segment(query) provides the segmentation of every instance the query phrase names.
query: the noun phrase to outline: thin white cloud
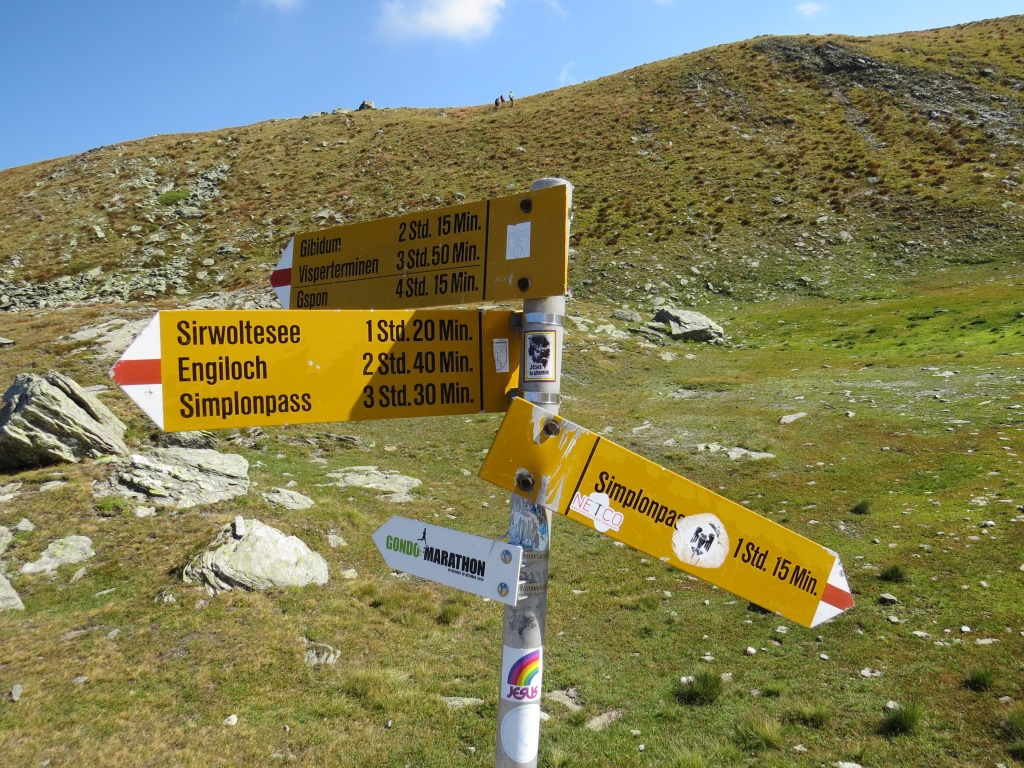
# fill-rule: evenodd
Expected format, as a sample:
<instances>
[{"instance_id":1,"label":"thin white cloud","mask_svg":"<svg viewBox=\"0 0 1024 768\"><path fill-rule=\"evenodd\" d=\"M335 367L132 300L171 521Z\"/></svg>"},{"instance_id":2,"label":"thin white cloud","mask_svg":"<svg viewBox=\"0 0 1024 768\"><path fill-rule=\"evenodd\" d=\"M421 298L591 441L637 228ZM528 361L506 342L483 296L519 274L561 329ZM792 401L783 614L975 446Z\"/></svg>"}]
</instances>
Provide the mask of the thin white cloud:
<instances>
[{"instance_id":1,"label":"thin white cloud","mask_svg":"<svg viewBox=\"0 0 1024 768\"><path fill-rule=\"evenodd\" d=\"M559 0L545 0L546 6L555 14L562 18L566 18L569 14L562 4Z\"/></svg>"},{"instance_id":2,"label":"thin white cloud","mask_svg":"<svg viewBox=\"0 0 1024 768\"><path fill-rule=\"evenodd\" d=\"M795 6L794 10L808 19L824 10L824 5L817 2L804 2Z\"/></svg>"},{"instance_id":3,"label":"thin white cloud","mask_svg":"<svg viewBox=\"0 0 1024 768\"><path fill-rule=\"evenodd\" d=\"M401 38L427 38L431 37L452 38L465 41L487 37L498 21L506 0L390 0L383 4L379 26L388 35Z\"/></svg>"},{"instance_id":4,"label":"thin white cloud","mask_svg":"<svg viewBox=\"0 0 1024 768\"><path fill-rule=\"evenodd\" d=\"M572 76L572 72L575 67L575 62L570 61L563 66L559 74L559 82L563 85L570 85L575 83L575 82Z\"/></svg>"},{"instance_id":5,"label":"thin white cloud","mask_svg":"<svg viewBox=\"0 0 1024 768\"><path fill-rule=\"evenodd\" d=\"M302 5L305 0L254 0L263 5L269 6L278 10L285 11L291 11L296 9Z\"/></svg>"}]
</instances>

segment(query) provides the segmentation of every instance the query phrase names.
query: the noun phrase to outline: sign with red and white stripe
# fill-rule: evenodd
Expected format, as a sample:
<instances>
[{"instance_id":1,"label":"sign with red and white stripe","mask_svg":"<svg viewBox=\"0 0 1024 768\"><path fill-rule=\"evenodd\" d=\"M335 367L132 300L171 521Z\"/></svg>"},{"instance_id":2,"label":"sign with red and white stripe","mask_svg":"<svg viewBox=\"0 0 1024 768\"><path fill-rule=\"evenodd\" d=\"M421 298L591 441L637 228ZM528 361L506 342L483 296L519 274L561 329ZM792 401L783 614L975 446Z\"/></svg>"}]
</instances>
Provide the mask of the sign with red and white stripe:
<instances>
[{"instance_id":1,"label":"sign with red and white stripe","mask_svg":"<svg viewBox=\"0 0 1024 768\"><path fill-rule=\"evenodd\" d=\"M481 469L480 477L686 572L810 628L836 616L854 605L849 585L837 553L821 545L565 419L517 397L509 408Z\"/></svg>"},{"instance_id":2,"label":"sign with red and white stripe","mask_svg":"<svg viewBox=\"0 0 1024 768\"><path fill-rule=\"evenodd\" d=\"M460 309L359 311L333 310L291 313L274 310L186 310L158 312L113 367L110 375L162 430L175 431L460 414L504 411L518 378L519 334L512 326L513 312Z\"/></svg>"},{"instance_id":3,"label":"sign with red and white stripe","mask_svg":"<svg viewBox=\"0 0 1024 768\"><path fill-rule=\"evenodd\" d=\"M294 235L287 245L270 279L281 305L287 309L402 309L524 299L563 295L566 291L569 224L569 186L558 185L515 195Z\"/></svg>"}]
</instances>

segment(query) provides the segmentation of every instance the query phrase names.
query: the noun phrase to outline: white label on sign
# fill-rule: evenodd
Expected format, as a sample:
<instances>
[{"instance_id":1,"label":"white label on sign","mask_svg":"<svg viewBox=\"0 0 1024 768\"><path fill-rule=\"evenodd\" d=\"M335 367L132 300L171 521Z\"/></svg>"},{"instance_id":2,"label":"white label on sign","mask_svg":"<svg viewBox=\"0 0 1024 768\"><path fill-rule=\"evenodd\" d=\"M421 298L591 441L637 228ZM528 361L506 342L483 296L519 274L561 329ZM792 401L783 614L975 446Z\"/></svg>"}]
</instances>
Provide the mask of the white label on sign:
<instances>
[{"instance_id":1,"label":"white label on sign","mask_svg":"<svg viewBox=\"0 0 1024 768\"><path fill-rule=\"evenodd\" d=\"M506 260L510 260L526 258L530 258L530 248L531 222L523 222L523 223L508 225L507 230L506 253Z\"/></svg>"},{"instance_id":2,"label":"white label on sign","mask_svg":"<svg viewBox=\"0 0 1024 768\"><path fill-rule=\"evenodd\" d=\"M680 560L691 565L706 568L719 568L724 564L729 553L729 539L727 531L719 518L709 512L685 517L677 523L672 539L673 552Z\"/></svg>"},{"instance_id":3,"label":"white label on sign","mask_svg":"<svg viewBox=\"0 0 1024 768\"><path fill-rule=\"evenodd\" d=\"M493 353L496 373L509 373L509 340L506 338L497 338L493 340Z\"/></svg>"}]
</instances>

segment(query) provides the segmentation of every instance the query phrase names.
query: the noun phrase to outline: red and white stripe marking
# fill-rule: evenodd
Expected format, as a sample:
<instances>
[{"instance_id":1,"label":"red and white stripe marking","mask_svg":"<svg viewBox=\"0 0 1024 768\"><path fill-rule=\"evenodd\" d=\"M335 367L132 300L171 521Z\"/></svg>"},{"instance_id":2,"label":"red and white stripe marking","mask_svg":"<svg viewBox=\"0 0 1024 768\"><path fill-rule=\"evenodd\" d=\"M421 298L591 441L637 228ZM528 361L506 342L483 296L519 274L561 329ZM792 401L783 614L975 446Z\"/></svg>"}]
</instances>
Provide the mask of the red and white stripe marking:
<instances>
[{"instance_id":1,"label":"red and white stripe marking","mask_svg":"<svg viewBox=\"0 0 1024 768\"><path fill-rule=\"evenodd\" d=\"M163 394L161 367L160 312L158 312L110 370L110 376L135 403L162 429L164 425Z\"/></svg>"},{"instance_id":2,"label":"red and white stripe marking","mask_svg":"<svg viewBox=\"0 0 1024 768\"><path fill-rule=\"evenodd\" d=\"M292 279L292 269L294 241L294 236L283 251L282 256L271 275L271 284L274 289L282 308L289 309Z\"/></svg>"},{"instance_id":3,"label":"red and white stripe marking","mask_svg":"<svg viewBox=\"0 0 1024 768\"><path fill-rule=\"evenodd\" d=\"M824 589L821 600L810 627L816 626L835 617L853 606L854 602L845 572L838 556L836 556L832 569Z\"/></svg>"}]
</instances>

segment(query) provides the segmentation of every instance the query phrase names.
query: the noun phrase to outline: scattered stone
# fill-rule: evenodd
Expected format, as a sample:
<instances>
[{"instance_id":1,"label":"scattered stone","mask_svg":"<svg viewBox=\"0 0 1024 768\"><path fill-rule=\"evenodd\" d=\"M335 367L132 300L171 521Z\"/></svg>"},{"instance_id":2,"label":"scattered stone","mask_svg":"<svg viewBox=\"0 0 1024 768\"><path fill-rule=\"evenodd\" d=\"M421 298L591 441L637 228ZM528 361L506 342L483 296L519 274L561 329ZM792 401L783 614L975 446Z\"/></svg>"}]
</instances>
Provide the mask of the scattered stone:
<instances>
[{"instance_id":1,"label":"scattered stone","mask_svg":"<svg viewBox=\"0 0 1024 768\"><path fill-rule=\"evenodd\" d=\"M390 501L399 502L413 501L413 497L410 492L423 483L418 479L404 476L393 470L382 470L377 466L356 466L329 473L328 477L334 480L332 484L342 488L347 487L360 487L372 490L382 491L386 494L380 498Z\"/></svg>"},{"instance_id":2,"label":"scattered stone","mask_svg":"<svg viewBox=\"0 0 1024 768\"><path fill-rule=\"evenodd\" d=\"M18 702L21 698L23 694L23 686L20 684L14 684L11 690L9 695L12 702Z\"/></svg>"},{"instance_id":3,"label":"scattered stone","mask_svg":"<svg viewBox=\"0 0 1024 768\"><path fill-rule=\"evenodd\" d=\"M21 574L51 574L63 565L82 562L94 556L91 539L84 536L69 536L50 543L38 560L21 566Z\"/></svg>"},{"instance_id":4,"label":"scattered stone","mask_svg":"<svg viewBox=\"0 0 1024 768\"><path fill-rule=\"evenodd\" d=\"M672 339L717 344L724 344L726 340L724 329L705 315L697 312L663 307L658 310L650 327L668 334Z\"/></svg>"},{"instance_id":5,"label":"scattered stone","mask_svg":"<svg viewBox=\"0 0 1024 768\"><path fill-rule=\"evenodd\" d=\"M175 447L195 449L211 449L215 448L217 440L216 436L213 432L205 430L170 432L161 432L157 440L160 447Z\"/></svg>"},{"instance_id":6,"label":"scattered stone","mask_svg":"<svg viewBox=\"0 0 1024 768\"><path fill-rule=\"evenodd\" d=\"M745 655L751 657L757 654L757 649L749 645L745 650Z\"/></svg>"},{"instance_id":7,"label":"scattered stone","mask_svg":"<svg viewBox=\"0 0 1024 768\"><path fill-rule=\"evenodd\" d=\"M633 310L623 309L619 309L612 312L612 317L618 320L631 323L639 323L643 321L643 317L640 313Z\"/></svg>"},{"instance_id":8,"label":"scattered stone","mask_svg":"<svg viewBox=\"0 0 1024 768\"><path fill-rule=\"evenodd\" d=\"M999 639L995 638L979 638L975 641L977 645L991 645L999 642Z\"/></svg>"},{"instance_id":9,"label":"scattered stone","mask_svg":"<svg viewBox=\"0 0 1024 768\"><path fill-rule=\"evenodd\" d=\"M475 706L484 703L484 700L478 698L468 697L443 697L450 710L454 710L469 706Z\"/></svg>"},{"instance_id":10,"label":"scattered stone","mask_svg":"<svg viewBox=\"0 0 1024 768\"><path fill-rule=\"evenodd\" d=\"M347 543L343 537L339 535L331 533L327 537L329 546L333 548L343 547L347 546Z\"/></svg>"},{"instance_id":11,"label":"scattered stone","mask_svg":"<svg viewBox=\"0 0 1024 768\"><path fill-rule=\"evenodd\" d=\"M0 556L4 553L12 540L14 535L10 529L4 526L0 526Z\"/></svg>"},{"instance_id":12,"label":"scattered stone","mask_svg":"<svg viewBox=\"0 0 1024 768\"><path fill-rule=\"evenodd\" d=\"M921 639L927 639L931 637L929 633L919 630L912 632L913 636L917 637Z\"/></svg>"},{"instance_id":13,"label":"scattered stone","mask_svg":"<svg viewBox=\"0 0 1024 768\"><path fill-rule=\"evenodd\" d=\"M262 496L269 504L289 510L295 511L307 509L314 505L314 501L308 497L300 493L284 488L276 487L268 491L262 492Z\"/></svg>"},{"instance_id":14,"label":"scattered stone","mask_svg":"<svg viewBox=\"0 0 1024 768\"><path fill-rule=\"evenodd\" d=\"M879 602L884 605L891 605L896 604L899 602L896 597L889 593L883 593L879 598Z\"/></svg>"},{"instance_id":15,"label":"scattered stone","mask_svg":"<svg viewBox=\"0 0 1024 768\"><path fill-rule=\"evenodd\" d=\"M786 415L780 418L778 423L781 425L787 425L791 424L800 419L807 417L808 414L805 412L799 412L792 414Z\"/></svg>"},{"instance_id":16,"label":"scattered stone","mask_svg":"<svg viewBox=\"0 0 1024 768\"><path fill-rule=\"evenodd\" d=\"M844 761L838 761L831 764L836 768L863 768L860 764L854 762Z\"/></svg>"},{"instance_id":17,"label":"scattered stone","mask_svg":"<svg viewBox=\"0 0 1024 768\"><path fill-rule=\"evenodd\" d=\"M202 504L209 504L246 494L249 488L248 461L238 454L223 454L213 450L170 447L155 449L147 454L133 454L120 464L120 470L109 479L106 486L98 488L97 495L116 493L138 501L180 509L188 508Z\"/></svg>"},{"instance_id":18,"label":"scattered stone","mask_svg":"<svg viewBox=\"0 0 1024 768\"><path fill-rule=\"evenodd\" d=\"M19 596L3 573L0 573L0 611L11 610L24 610L25 607Z\"/></svg>"},{"instance_id":19,"label":"scattered stone","mask_svg":"<svg viewBox=\"0 0 1024 768\"><path fill-rule=\"evenodd\" d=\"M231 714L223 720L222 724L223 726L232 727L237 725L239 719L237 714Z\"/></svg>"},{"instance_id":20,"label":"scattered stone","mask_svg":"<svg viewBox=\"0 0 1024 768\"><path fill-rule=\"evenodd\" d=\"M60 373L52 371L44 378L28 373L18 374L0 401L0 468L21 469L46 466L58 463L76 463L84 459L112 455L126 455L129 451L123 439L126 426L94 396Z\"/></svg>"},{"instance_id":21,"label":"scattered stone","mask_svg":"<svg viewBox=\"0 0 1024 768\"><path fill-rule=\"evenodd\" d=\"M226 525L211 544L211 549L193 559L183 570L183 580L187 583L204 583L211 594L236 588L251 590L262 590L277 587L299 587L311 584L324 585L329 580L326 561L295 536L289 536L255 519L245 521L245 535L239 538L234 524Z\"/></svg>"},{"instance_id":22,"label":"scattered stone","mask_svg":"<svg viewBox=\"0 0 1024 768\"><path fill-rule=\"evenodd\" d=\"M865 678L871 678L880 677L882 674L882 672L876 669L870 668L865 668L860 671L860 675Z\"/></svg>"},{"instance_id":23,"label":"scattered stone","mask_svg":"<svg viewBox=\"0 0 1024 768\"><path fill-rule=\"evenodd\" d=\"M334 666L341 657L341 651L327 644L315 642L303 637L303 641L305 645L305 662L309 667L330 666Z\"/></svg>"},{"instance_id":24,"label":"scattered stone","mask_svg":"<svg viewBox=\"0 0 1024 768\"><path fill-rule=\"evenodd\" d=\"M893 700L887 701L883 707L883 710L886 711L891 712L900 710L902 707L897 701Z\"/></svg>"},{"instance_id":25,"label":"scattered stone","mask_svg":"<svg viewBox=\"0 0 1024 768\"><path fill-rule=\"evenodd\" d=\"M579 702L580 695L578 689L571 687L567 689L553 691L549 693L544 693L544 698L561 704L573 712L581 710L582 706Z\"/></svg>"},{"instance_id":26,"label":"scattered stone","mask_svg":"<svg viewBox=\"0 0 1024 768\"><path fill-rule=\"evenodd\" d=\"M589 719L585 725L586 728L593 731L601 731L608 727L624 715L625 711L621 709L614 709L610 711L596 716Z\"/></svg>"},{"instance_id":27,"label":"scattered stone","mask_svg":"<svg viewBox=\"0 0 1024 768\"><path fill-rule=\"evenodd\" d=\"M4 337L0 337L0 348L10 347L15 345L16 343L15 341Z\"/></svg>"},{"instance_id":28,"label":"scattered stone","mask_svg":"<svg viewBox=\"0 0 1024 768\"><path fill-rule=\"evenodd\" d=\"M742 459L757 460L762 460L775 458L775 455L767 452L753 451L739 447L735 447L727 448L715 443L709 444L700 444L696 446L697 452L703 452L716 453L725 452L730 460L735 461Z\"/></svg>"},{"instance_id":29,"label":"scattered stone","mask_svg":"<svg viewBox=\"0 0 1024 768\"><path fill-rule=\"evenodd\" d=\"M73 678L72 682L78 685L83 685L89 681L88 676L84 675L79 675Z\"/></svg>"}]
</instances>

